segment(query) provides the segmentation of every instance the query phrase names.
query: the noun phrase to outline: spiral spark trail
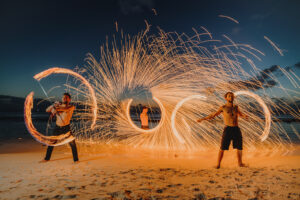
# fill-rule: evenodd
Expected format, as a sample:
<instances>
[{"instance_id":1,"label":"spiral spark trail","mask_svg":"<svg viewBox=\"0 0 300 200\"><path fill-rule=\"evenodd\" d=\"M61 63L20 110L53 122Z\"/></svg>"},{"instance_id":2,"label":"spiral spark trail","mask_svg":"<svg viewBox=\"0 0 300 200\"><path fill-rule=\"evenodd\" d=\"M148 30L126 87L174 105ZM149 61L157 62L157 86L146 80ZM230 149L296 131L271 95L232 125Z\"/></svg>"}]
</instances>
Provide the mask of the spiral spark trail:
<instances>
[{"instance_id":1,"label":"spiral spark trail","mask_svg":"<svg viewBox=\"0 0 300 200\"><path fill-rule=\"evenodd\" d=\"M176 150L199 150L218 149L224 126L222 119L218 117L213 120L196 123L197 119L215 112L225 103L224 94L230 90L236 94L235 102L243 113L249 116L249 121L239 119L239 125L243 133L244 145L246 149L253 149L263 145L271 149L283 148L292 142L280 123L271 123L279 113L289 114L296 119L300 119L299 112L289 106L295 103L292 97L300 95L297 90L283 88L276 76L270 71L258 69L255 64L254 57L258 63L265 54L248 44L241 44L232 40L228 35L223 35L224 41L214 37L204 26L199 30L194 30L195 34L191 36L185 34L169 33L159 30L158 35L148 35L149 26L146 31L142 32L135 36L124 36L122 32L120 42L115 38L111 45L107 44L101 47L100 60L89 54L86 60L85 71L82 75L86 77L90 85L94 90L97 103L97 118L93 132L89 129L79 129L75 134L79 141L86 142L103 142L121 144L137 147ZM134 99L142 93L150 94L145 101L155 100L156 105L149 105L160 109L161 119L153 129L145 130L138 128L130 113L130 109L134 104ZM274 91L278 91L291 99L290 104L280 102L272 95ZM284 71L286 78L296 86L299 85L299 78L295 73Z\"/></svg>"},{"instance_id":2,"label":"spiral spark trail","mask_svg":"<svg viewBox=\"0 0 300 200\"><path fill-rule=\"evenodd\" d=\"M195 35L190 37L184 34L166 33L161 30L158 36L147 36L147 30L134 37L126 37L120 43L120 47L115 40L110 49L108 44L102 47L100 60L96 60L92 55L88 55L86 68L90 83L95 89L98 103L101 110L98 115L103 121L97 123L97 130L93 135L93 141L105 140L111 142L115 141L136 147L174 149L204 149L219 148L223 124L221 118L196 124L197 119L215 112L219 107L225 103L223 96L227 91L234 91L237 97L236 101L242 111L250 117L249 122L241 119L239 124L243 133L245 148L254 148L261 144L271 147L277 148L290 141L283 140L279 133L288 136L280 124L276 123L271 124L271 116L276 119L275 114L279 112L288 113L298 120L300 114L286 106L275 104L270 95L273 89L287 91L281 86L274 84L270 87L260 78L259 74L264 73L256 67L252 57L259 61L264 53L247 44L241 44L234 42L226 35L225 41L214 39L207 29L200 27L205 31L201 33L194 29ZM133 96L144 90L150 91L153 98L159 99L158 103L163 117L154 129L145 131L137 127L132 120L129 112ZM279 82L276 77L271 74L263 74L270 79L267 83ZM245 65L251 68L255 73L249 74L245 69ZM81 140L87 140L91 137L83 134ZM297 95L297 91L290 91L290 93ZM252 98L244 98L245 95ZM298 80L295 76L293 81Z\"/></svg>"}]
</instances>

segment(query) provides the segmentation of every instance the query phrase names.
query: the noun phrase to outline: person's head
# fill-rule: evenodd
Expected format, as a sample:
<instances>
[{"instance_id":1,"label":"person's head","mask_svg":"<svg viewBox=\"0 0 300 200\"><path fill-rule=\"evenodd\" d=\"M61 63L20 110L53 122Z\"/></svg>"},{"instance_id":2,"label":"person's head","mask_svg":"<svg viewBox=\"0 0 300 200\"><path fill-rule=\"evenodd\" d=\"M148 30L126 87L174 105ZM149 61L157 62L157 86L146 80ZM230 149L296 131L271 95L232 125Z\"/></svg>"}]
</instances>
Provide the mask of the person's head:
<instances>
[{"instance_id":1,"label":"person's head","mask_svg":"<svg viewBox=\"0 0 300 200\"><path fill-rule=\"evenodd\" d=\"M233 103L234 99L234 93L232 92L227 92L224 96L227 101L228 102Z\"/></svg>"},{"instance_id":2,"label":"person's head","mask_svg":"<svg viewBox=\"0 0 300 200\"><path fill-rule=\"evenodd\" d=\"M67 104L71 101L71 95L68 93L64 93L62 99L62 103Z\"/></svg>"},{"instance_id":3,"label":"person's head","mask_svg":"<svg viewBox=\"0 0 300 200\"><path fill-rule=\"evenodd\" d=\"M142 112L147 113L148 111L148 107L144 106L143 105Z\"/></svg>"}]
</instances>

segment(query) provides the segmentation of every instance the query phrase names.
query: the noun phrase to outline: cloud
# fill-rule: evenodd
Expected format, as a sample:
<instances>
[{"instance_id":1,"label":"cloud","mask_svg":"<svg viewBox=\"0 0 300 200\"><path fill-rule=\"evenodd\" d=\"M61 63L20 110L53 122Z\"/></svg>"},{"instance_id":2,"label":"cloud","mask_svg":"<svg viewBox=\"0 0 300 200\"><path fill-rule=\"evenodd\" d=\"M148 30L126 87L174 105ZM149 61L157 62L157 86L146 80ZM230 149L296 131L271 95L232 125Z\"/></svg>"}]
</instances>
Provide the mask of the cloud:
<instances>
[{"instance_id":1,"label":"cloud","mask_svg":"<svg viewBox=\"0 0 300 200\"><path fill-rule=\"evenodd\" d=\"M154 4L154 0L118 0L118 3L120 7L121 12L125 15L127 15L131 13L141 13L145 11L146 10L151 10L153 8Z\"/></svg>"},{"instance_id":2,"label":"cloud","mask_svg":"<svg viewBox=\"0 0 300 200\"><path fill-rule=\"evenodd\" d=\"M289 72L290 71L294 69L292 68L299 69L300 69L300 62L297 63L292 66L288 66L284 69Z\"/></svg>"},{"instance_id":3,"label":"cloud","mask_svg":"<svg viewBox=\"0 0 300 200\"><path fill-rule=\"evenodd\" d=\"M274 76L279 77L284 75L282 71L280 70L280 66L276 65L274 65L261 71L256 75L252 77L247 80L244 80L232 82L230 83L239 86L245 87L251 90L258 90L262 88L270 88L275 86L279 83L271 77L271 75ZM294 65L283 68L284 70L289 71L293 69L294 68L300 68L300 62L299 62Z\"/></svg>"},{"instance_id":4,"label":"cloud","mask_svg":"<svg viewBox=\"0 0 300 200\"><path fill-rule=\"evenodd\" d=\"M272 87L276 85L278 83L272 79L269 75L279 69L279 66L275 65L261 71L255 76L252 77L247 80L238 81L232 82L230 83L239 86L245 87L251 90L258 90L263 87L266 88Z\"/></svg>"}]
</instances>

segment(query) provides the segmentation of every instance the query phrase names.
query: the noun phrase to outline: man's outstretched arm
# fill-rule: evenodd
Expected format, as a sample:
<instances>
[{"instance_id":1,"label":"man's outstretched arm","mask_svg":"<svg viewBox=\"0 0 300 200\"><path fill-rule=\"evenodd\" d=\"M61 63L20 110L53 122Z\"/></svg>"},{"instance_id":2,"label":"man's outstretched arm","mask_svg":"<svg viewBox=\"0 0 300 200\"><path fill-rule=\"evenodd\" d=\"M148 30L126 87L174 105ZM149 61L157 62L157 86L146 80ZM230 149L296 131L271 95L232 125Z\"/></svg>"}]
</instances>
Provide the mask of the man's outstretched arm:
<instances>
[{"instance_id":1,"label":"man's outstretched arm","mask_svg":"<svg viewBox=\"0 0 300 200\"><path fill-rule=\"evenodd\" d=\"M197 122L200 122L204 120L209 120L214 118L220 114L222 113L223 109L223 107L220 107L218 111L214 113L213 113L210 115L203 118L198 119Z\"/></svg>"}]
</instances>

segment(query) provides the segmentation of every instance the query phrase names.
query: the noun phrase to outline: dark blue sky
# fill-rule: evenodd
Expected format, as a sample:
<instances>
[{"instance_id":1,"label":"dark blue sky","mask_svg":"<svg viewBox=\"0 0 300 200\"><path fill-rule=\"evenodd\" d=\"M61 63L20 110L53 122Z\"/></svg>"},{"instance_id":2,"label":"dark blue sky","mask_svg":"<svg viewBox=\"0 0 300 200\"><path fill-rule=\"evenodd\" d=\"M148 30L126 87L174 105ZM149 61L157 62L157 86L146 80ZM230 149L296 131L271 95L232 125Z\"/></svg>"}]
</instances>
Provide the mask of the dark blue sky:
<instances>
[{"instance_id":1,"label":"dark blue sky","mask_svg":"<svg viewBox=\"0 0 300 200\"><path fill-rule=\"evenodd\" d=\"M283 67L292 65L300 61L300 11L300 0L282 0L240 0L218 1L212 0L208 1L192 0L177 1L149 0L130 0L68 1L25 1L1 0L0 6L0 94L24 97L31 91L35 91L38 95L42 95L42 91L36 81L32 78L35 74L53 66L66 67L71 69L77 66L82 67L87 53L90 52L99 58L99 48L106 40L107 35L110 39L115 32L115 21L127 34L134 35L144 29L146 19L152 26L152 32L155 33L157 25L165 31L175 31L182 33L192 34L192 27L198 29L202 26L206 27L217 38L221 38L221 34L225 34L238 43L248 43L267 54L261 62L256 62L257 66L263 69L275 64ZM278 54L264 38L265 35L285 50L283 57ZM217 16L221 14L233 17L241 23L236 24L226 19ZM158 16L154 15L152 8L156 9Z\"/></svg>"}]
</instances>

